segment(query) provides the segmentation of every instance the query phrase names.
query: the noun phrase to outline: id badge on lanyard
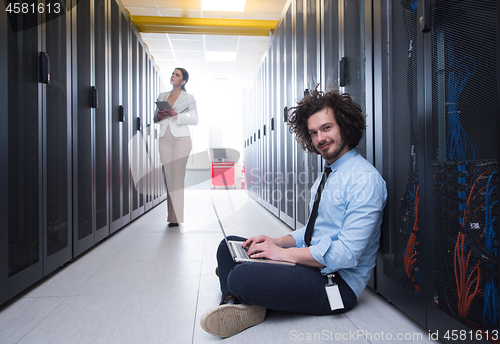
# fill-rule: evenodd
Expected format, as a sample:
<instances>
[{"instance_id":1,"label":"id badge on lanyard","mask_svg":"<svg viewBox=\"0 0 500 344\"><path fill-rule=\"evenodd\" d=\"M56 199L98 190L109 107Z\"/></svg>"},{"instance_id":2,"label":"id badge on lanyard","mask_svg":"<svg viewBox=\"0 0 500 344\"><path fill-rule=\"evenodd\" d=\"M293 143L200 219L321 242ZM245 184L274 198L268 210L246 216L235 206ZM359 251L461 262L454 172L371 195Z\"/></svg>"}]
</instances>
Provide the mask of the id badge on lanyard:
<instances>
[{"instance_id":1,"label":"id badge on lanyard","mask_svg":"<svg viewBox=\"0 0 500 344\"><path fill-rule=\"evenodd\" d=\"M336 275L333 273L327 275L328 279L328 283L325 286L326 293L328 298L331 310L343 309L344 305L340 293L339 288L337 284L333 279Z\"/></svg>"}]
</instances>

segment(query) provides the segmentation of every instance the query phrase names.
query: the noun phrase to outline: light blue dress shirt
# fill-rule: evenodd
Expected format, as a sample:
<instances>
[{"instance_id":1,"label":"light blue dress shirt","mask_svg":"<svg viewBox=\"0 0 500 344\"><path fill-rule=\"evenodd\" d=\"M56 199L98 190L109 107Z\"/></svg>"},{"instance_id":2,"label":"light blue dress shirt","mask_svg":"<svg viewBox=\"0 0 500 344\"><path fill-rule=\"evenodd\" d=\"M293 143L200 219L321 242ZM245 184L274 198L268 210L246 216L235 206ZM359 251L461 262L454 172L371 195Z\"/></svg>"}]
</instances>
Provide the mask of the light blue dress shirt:
<instances>
[{"instance_id":1,"label":"light blue dress shirt","mask_svg":"<svg viewBox=\"0 0 500 344\"><path fill-rule=\"evenodd\" d=\"M376 256L379 245L383 209L386 203L387 195L386 184L378 171L353 148L328 167L332 169L321 195L318 212L311 241L310 252L313 258L326 267L321 269L323 276L337 271L351 288L358 298L366 286L376 262ZM304 241L304 236L307 225L290 234L294 239L297 247L307 247ZM320 174L311 189L311 196L310 209L312 209L317 189L321 179Z\"/></svg>"}]
</instances>

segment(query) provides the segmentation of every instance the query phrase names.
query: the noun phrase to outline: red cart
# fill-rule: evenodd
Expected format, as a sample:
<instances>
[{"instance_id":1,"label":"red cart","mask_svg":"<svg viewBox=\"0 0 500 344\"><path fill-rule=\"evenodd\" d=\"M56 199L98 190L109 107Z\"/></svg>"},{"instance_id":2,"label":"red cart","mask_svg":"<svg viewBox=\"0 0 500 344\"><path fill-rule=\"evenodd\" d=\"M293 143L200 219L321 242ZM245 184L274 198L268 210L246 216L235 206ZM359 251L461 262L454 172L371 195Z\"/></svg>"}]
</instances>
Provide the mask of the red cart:
<instances>
[{"instance_id":1,"label":"red cart","mask_svg":"<svg viewBox=\"0 0 500 344\"><path fill-rule=\"evenodd\" d=\"M229 189L230 188L235 189L235 181L234 166L234 162L227 162L212 161L211 164L212 178L211 185L212 189L221 188Z\"/></svg>"}]
</instances>

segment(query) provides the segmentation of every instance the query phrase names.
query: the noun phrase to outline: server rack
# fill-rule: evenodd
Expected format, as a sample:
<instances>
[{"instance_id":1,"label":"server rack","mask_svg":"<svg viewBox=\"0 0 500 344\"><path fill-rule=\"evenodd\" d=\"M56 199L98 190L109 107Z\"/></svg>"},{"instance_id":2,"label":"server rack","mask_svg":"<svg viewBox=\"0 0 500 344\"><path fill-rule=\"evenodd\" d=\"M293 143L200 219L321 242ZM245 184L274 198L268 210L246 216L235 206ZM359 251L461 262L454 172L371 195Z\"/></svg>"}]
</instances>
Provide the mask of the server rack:
<instances>
[{"instance_id":1,"label":"server rack","mask_svg":"<svg viewBox=\"0 0 500 344\"><path fill-rule=\"evenodd\" d=\"M43 212L42 207L42 130L41 87L38 82L39 78L38 60L41 43L39 37L39 20L37 16L29 14L21 16L10 15L5 11L0 12L0 42L4 48L0 53L1 70L4 77L0 83L0 96L2 101L0 134L2 164L0 168L1 182L1 247L0 283L1 287L0 303L15 295L16 290L25 288L43 276L42 245L43 240L42 227Z\"/></svg>"},{"instance_id":2,"label":"server rack","mask_svg":"<svg viewBox=\"0 0 500 344\"><path fill-rule=\"evenodd\" d=\"M425 238L418 229L419 213L417 206L421 195L421 188L418 168L422 154L418 144L421 138L418 122L417 100L419 96L417 76L417 58L421 49L421 43L417 36L417 26L410 24L416 19L417 14L406 8L400 2L391 2L374 3L375 64L374 68L376 116L374 120L380 124L382 135L376 135L375 152L376 162L387 184L389 198L386 206L383 224L383 232L377 265L377 290L423 326L426 324L425 305L426 290L420 286L425 283L425 275L421 271L425 265L425 257L420 253L425 246ZM386 47L389 40L392 44Z\"/></svg>"},{"instance_id":3,"label":"server rack","mask_svg":"<svg viewBox=\"0 0 500 344\"><path fill-rule=\"evenodd\" d=\"M129 65L130 57L129 31L130 24L124 8L114 0L111 0L111 19L110 23L111 33L111 68L111 79L110 125L110 177L110 208L111 226L110 233L114 232L130 221L130 182L128 145L130 140L130 120L129 116L130 108L129 92L130 88L129 81L130 69Z\"/></svg>"},{"instance_id":4,"label":"server rack","mask_svg":"<svg viewBox=\"0 0 500 344\"><path fill-rule=\"evenodd\" d=\"M284 43L284 54L285 58L284 65L284 84L285 102L283 130L284 134L284 172L283 177L285 188L282 200L284 202L285 212L281 214L280 218L289 226L295 230L295 218L296 212L295 199L296 190L294 176L296 172L295 156L296 144L293 136L288 130L286 125L288 112L295 104L295 96L294 85L296 78L294 67L295 66L294 57L294 19L295 5L293 0L285 14L284 22L285 26Z\"/></svg>"},{"instance_id":5,"label":"server rack","mask_svg":"<svg viewBox=\"0 0 500 344\"><path fill-rule=\"evenodd\" d=\"M285 20L282 20L277 28L277 35L279 48L278 53L279 77L278 81L279 97L279 101L277 107L277 113L278 145L278 154L280 158L278 168L277 180L279 205L279 218L284 222L286 222L286 180L285 176L287 171L286 166L286 151L285 140L287 133L286 134L287 109L285 101L286 97L285 70L286 59L285 52Z\"/></svg>"},{"instance_id":6,"label":"server rack","mask_svg":"<svg viewBox=\"0 0 500 344\"><path fill-rule=\"evenodd\" d=\"M302 94L304 95L312 90L319 84L321 84L321 75L320 71L321 63L321 47L321 1L305 1L304 4L304 69L304 78L305 84ZM312 186L316 178L322 170L322 159L320 155L311 154L307 154L306 159L306 166L303 175L298 173L299 183L304 183L304 194L299 196L304 198L306 207L305 210L305 221L307 221L310 212L309 205L309 201L311 197L310 192Z\"/></svg>"},{"instance_id":7,"label":"server rack","mask_svg":"<svg viewBox=\"0 0 500 344\"><path fill-rule=\"evenodd\" d=\"M73 59L72 63L73 85L73 131L74 143L73 147L74 195L73 205L74 223L74 255L79 255L109 235L109 217L107 180L108 170L108 113L107 109L108 99L107 93L108 87L106 77L108 71L106 63L107 45L106 39L107 35L106 22L107 11L104 1L83 0L79 1L73 12Z\"/></svg>"},{"instance_id":8,"label":"server rack","mask_svg":"<svg viewBox=\"0 0 500 344\"><path fill-rule=\"evenodd\" d=\"M499 122L498 85L500 80L498 76L498 1L475 2L466 0L421 4L430 6L430 31L423 34L425 45L424 60L426 99L425 103L426 135L426 167L425 176L428 187L426 202L432 201L433 207L427 206L426 223L430 240L427 253L429 278L426 287L429 291L427 302L428 328L433 331L439 331L441 338L453 343L457 338L475 342L482 338L499 344L499 302L498 295L500 280L498 250L498 128ZM453 328L458 330L457 337L451 332Z\"/></svg>"},{"instance_id":9,"label":"server rack","mask_svg":"<svg viewBox=\"0 0 500 344\"><path fill-rule=\"evenodd\" d=\"M142 132L146 143L146 147L151 147L151 137L149 134L149 130L152 123L152 114L154 111L157 94L154 94L154 87L148 87L146 91L147 95L147 107L142 120L143 125ZM153 175L148 163L150 160L150 154L147 155L144 160L145 165L148 170L145 179L146 182L144 194L145 210L146 212L152 208L152 195L151 191L153 180ZM148 53L147 66L147 85L154 85L154 64L152 56Z\"/></svg>"},{"instance_id":10,"label":"server rack","mask_svg":"<svg viewBox=\"0 0 500 344\"><path fill-rule=\"evenodd\" d=\"M258 82L261 86L256 91L256 99L257 109L258 116L255 116L254 129L254 138L256 145L258 174L257 175L257 181L258 189L257 187L258 201L265 207L265 187L263 181L263 175L265 167L265 154L264 145L263 141L261 137L261 132L260 128L262 124L263 118L265 116L264 109L264 103L265 81L264 83L265 75L265 63L257 74Z\"/></svg>"},{"instance_id":11,"label":"server rack","mask_svg":"<svg viewBox=\"0 0 500 344\"><path fill-rule=\"evenodd\" d=\"M140 135L141 140L137 140L136 144L141 144L143 136L142 129L142 125L146 110L146 104L147 100L146 95L146 90L147 80L146 75L147 71L146 66L148 57L146 48L143 42L139 41L137 43L137 83L138 87L137 92L137 103L134 107L134 112L131 117L132 125L132 136ZM144 187L144 178L137 181L134 181L132 189L132 211L131 218L134 219L141 215L145 212L144 203L144 195L141 191ZM141 148L140 147L136 147L138 154L137 158L138 162L133 168L137 169L134 174L138 176L144 176L145 172L144 171L145 166L144 161L146 159Z\"/></svg>"},{"instance_id":12,"label":"server rack","mask_svg":"<svg viewBox=\"0 0 500 344\"><path fill-rule=\"evenodd\" d=\"M389 199L384 220L383 239L377 267L377 290L429 330L438 332L441 339L450 342L458 339L474 343L481 338L497 342L494 334L498 329L498 228L497 217L498 153L498 6L497 2L445 1L435 2L383 1L374 3L376 64L374 68L376 121L380 123L382 136L376 135L376 165L382 167L384 179L388 182Z\"/></svg>"},{"instance_id":13,"label":"server rack","mask_svg":"<svg viewBox=\"0 0 500 344\"><path fill-rule=\"evenodd\" d=\"M278 39L275 34L271 39L269 51L270 57L270 74L271 80L270 85L269 120L269 126L268 131L270 138L271 164L270 184L271 188L270 195L270 205L269 209L274 215L279 217L279 203L280 201L278 185L278 162L280 158L278 151L278 132L277 125L279 118L280 109L279 100L278 76L279 66L279 48Z\"/></svg>"},{"instance_id":14,"label":"server rack","mask_svg":"<svg viewBox=\"0 0 500 344\"><path fill-rule=\"evenodd\" d=\"M305 5L307 1L299 0L294 0L291 7L293 11L292 20L293 25L292 34L293 55L292 62L292 71L293 84L287 105L291 108L296 105L297 101L304 95L306 87L305 72L307 68L307 59L309 52L305 51L307 37L308 33L307 30ZM307 218L307 210L309 201L306 197L308 183L301 180L307 172L307 164L308 154L296 142L291 134L289 137L293 142L295 149L293 168L287 171L294 171L292 180L295 186L292 203L295 209L294 214L294 223L293 228L299 228L305 225ZM314 54L314 49L310 54Z\"/></svg>"},{"instance_id":15,"label":"server rack","mask_svg":"<svg viewBox=\"0 0 500 344\"><path fill-rule=\"evenodd\" d=\"M41 29L42 47L41 45L42 55L47 54L49 61L42 61L49 66L57 66L57 68L50 68L50 80L41 80L42 118L42 147L43 165L42 169L43 181L42 195L43 223L43 251L44 275L47 275L72 258L72 217L71 200L72 196L71 177L71 119L70 115L71 111L70 79L71 73L71 37L68 33L71 27L71 17L66 14L67 5L66 1L60 1L62 13L56 17L46 14L42 21ZM38 68L45 69L46 65Z\"/></svg>"},{"instance_id":16,"label":"server rack","mask_svg":"<svg viewBox=\"0 0 500 344\"><path fill-rule=\"evenodd\" d=\"M262 121L259 127L260 135L263 147L263 169L262 178L264 205L266 209L269 209L270 203L271 186L268 180L268 173L272 171L272 167L271 163L272 155L271 151L270 138L267 131L269 124L269 120L270 86L270 69L271 57L269 53L269 47L265 56L263 74L263 80L264 86L262 95L263 99L262 105L263 111Z\"/></svg>"}]
</instances>

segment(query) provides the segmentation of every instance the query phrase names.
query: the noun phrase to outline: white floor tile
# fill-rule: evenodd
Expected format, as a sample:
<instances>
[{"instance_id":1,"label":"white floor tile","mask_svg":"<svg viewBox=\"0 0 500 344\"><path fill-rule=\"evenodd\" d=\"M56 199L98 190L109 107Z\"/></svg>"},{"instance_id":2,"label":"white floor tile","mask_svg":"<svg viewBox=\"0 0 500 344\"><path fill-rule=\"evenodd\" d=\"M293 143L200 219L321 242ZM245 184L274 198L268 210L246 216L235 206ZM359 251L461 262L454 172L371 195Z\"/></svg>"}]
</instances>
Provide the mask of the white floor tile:
<instances>
[{"instance_id":1,"label":"white floor tile","mask_svg":"<svg viewBox=\"0 0 500 344\"><path fill-rule=\"evenodd\" d=\"M66 298L64 297L44 297L42 298L22 298L17 300L0 312L0 343L6 344L17 343L34 328L55 310Z\"/></svg>"},{"instance_id":2,"label":"white floor tile","mask_svg":"<svg viewBox=\"0 0 500 344\"><path fill-rule=\"evenodd\" d=\"M213 200L227 234L248 237L260 234L280 236L291 232L290 228L255 201L243 190L191 190L186 190L185 222L179 227L168 227L165 203L160 204L49 277L0 312L0 343L40 344L117 343L174 343L221 343L220 338L209 335L201 329L199 322L204 312L217 305L221 297L218 279L215 274L217 248L223 237L212 207ZM264 322L224 341L224 343L380 343L384 342L366 336L370 334L375 335L381 331L395 335L399 332L408 333L422 333L424 340L406 343L426 343L426 331L374 292L367 290L363 294L357 306L345 315L317 317L270 311Z\"/></svg>"}]
</instances>

